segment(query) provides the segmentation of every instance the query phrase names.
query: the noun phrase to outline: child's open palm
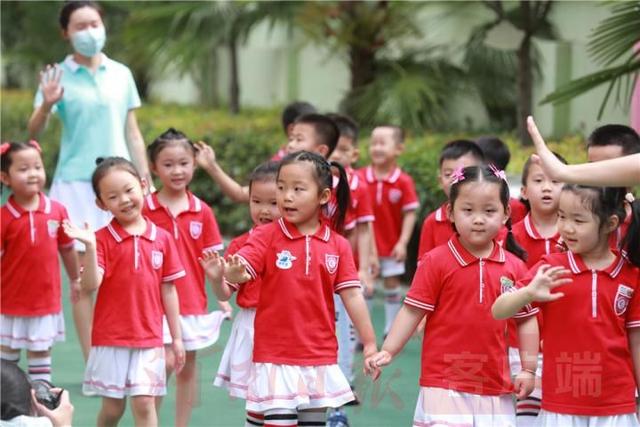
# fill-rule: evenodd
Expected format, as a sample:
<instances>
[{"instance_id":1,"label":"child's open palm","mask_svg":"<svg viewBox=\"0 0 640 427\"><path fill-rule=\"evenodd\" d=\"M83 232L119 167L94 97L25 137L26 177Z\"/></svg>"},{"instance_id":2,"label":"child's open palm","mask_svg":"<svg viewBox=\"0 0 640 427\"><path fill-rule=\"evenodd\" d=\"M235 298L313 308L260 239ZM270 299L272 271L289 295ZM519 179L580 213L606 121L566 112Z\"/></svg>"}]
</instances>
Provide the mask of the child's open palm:
<instances>
[{"instance_id":1,"label":"child's open palm","mask_svg":"<svg viewBox=\"0 0 640 427\"><path fill-rule=\"evenodd\" d=\"M223 257L221 257L216 251L210 250L206 250L199 259L199 261L204 271L207 276L212 281L221 281L224 277L227 264Z\"/></svg>"},{"instance_id":2,"label":"child's open palm","mask_svg":"<svg viewBox=\"0 0 640 427\"><path fill-rule=\"evenodd\" d=\"M225 276L228 281L232 283L243 283L251 280L251 277L246 270L245 266L237 255L232 255L227 262L227 267L225 272Z\"/></svg>"},{"instance_id":3,"label":"child's open palm","mask_svg":"<svg viewBox=\"0 0 640 427\"><path fill-rule=\"evenodd\" d=\"M95 233L90 227L88 223L84 222L84 228L77 227L68 220L64 220L62 225L65 232L68 236L79 241L88 246L95 247L96 241Z\"/></svg>"},{"instance_id":4,"label":"child's open palm","mask_svg":"<svg viewBox=\"0 0 640 427\"><path fill-rule=\"evenodd\" d=\"M196 162L198 166L205 169L212 166L216 164L216 156L213 148L202 141L199 141L194 144L196 148Z\"/></svg>"},{"instance_id":5,"label":"child's open palm","mask_svg":"<svg viewBox=\"0 0 640 427\"><path fill-rule=\"evenodd\" d=\"M564 296L564 293L560 292L551 293L551 291L558 287L572 282L572 278L565 277L570 274L570 271L562 266L553 266L546 264L540 266L534 278L527 287L527 289L533 301L545 302L554 301Z\"/></svg>"}]
</instances>

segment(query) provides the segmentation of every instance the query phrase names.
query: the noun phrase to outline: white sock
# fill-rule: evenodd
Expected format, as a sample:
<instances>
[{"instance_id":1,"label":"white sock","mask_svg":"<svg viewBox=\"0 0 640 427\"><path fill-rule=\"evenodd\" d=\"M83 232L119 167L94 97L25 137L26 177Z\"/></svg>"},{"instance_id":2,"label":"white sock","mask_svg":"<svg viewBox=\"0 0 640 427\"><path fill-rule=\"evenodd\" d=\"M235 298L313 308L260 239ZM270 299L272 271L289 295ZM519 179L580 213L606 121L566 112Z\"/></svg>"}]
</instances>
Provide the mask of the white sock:
<instances>
[{"instance_id":1,"label":"white sock","mask_svg":"<svg viewBox=\"0 0 640 427\"><path fill-rule=\"evenodd\" d=\"M391 327L392 323L401 307L401 303L402 299L401 292L399 288L393 289L388 289L384 291L385 324L384 334L387 334Z\"/></svg>"},{"instance_id":2,"label":"white sock","mask_svg":"<svg viewBox=\"0 0 640 427\"><path fill-rule=\"evenodd\" d=\"M0 351L0 359L8 361L17 363L20 359L20 352L8 352Z\"/></svg>"},{"instance_id":3,"label":"white sock","mask_svg":"<svg viewBox=\"0 0 640 427\"><path fill-rule=\"evenodd\" d=\"M51 381L51 357L36 358L32 358L28 359L28 373L31 379L34 380L40 379L44 380Z\"/></svg>"},{"instance_id":4,"label":"white sock","mask_svg":"<svg viewBox=\"0 0 640 427\"><path fill-rule=\"evenodd\" d=\"M320 426L324 427L326 424L326 411L319 412L317 411L310 411L300 410L298 414L299 425L306 426L315 426L320 427Z\"/></svg>"}]
</instances>

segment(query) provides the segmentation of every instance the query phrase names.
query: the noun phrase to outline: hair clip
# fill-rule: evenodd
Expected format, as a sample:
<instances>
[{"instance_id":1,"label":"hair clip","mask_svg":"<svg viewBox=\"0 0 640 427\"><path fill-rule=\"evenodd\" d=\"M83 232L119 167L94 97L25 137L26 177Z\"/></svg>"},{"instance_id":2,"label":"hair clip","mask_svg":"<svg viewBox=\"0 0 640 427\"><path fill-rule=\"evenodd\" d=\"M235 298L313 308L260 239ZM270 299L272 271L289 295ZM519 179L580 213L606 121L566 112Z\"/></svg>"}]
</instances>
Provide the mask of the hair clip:
<instances>
[{"instance_id":1,"label":"hair clip","mask_svg":"<svg viewBox=\"0 0 640 427\"><path fill-rule=\"evenodd\" d=\"M30 145L34 148L39 152L41 153L42 152L41 148L39 144L36 140L31 140L29 141L29 145Z\"/></svg>"},{"instance_id":2,"label":"hair clip","mask_svg":"<svg viewBox=\"0 0 640 427\"><path fill-rule=\"evenodd\" d=\"M10 143L8 142L3 142L0 146L0 154L4 155L9 149L10 147Z\"/></svg>"},{"instance_id":3,"label":"hair clip","mask_svg":"<svg viewBox=\"0 0 640 427\"><path fill-rule=\"evenodd\" d=\"M497 168L494 164L490 164L489 167L490 171L497 177L505 181L506 183L507 179L506 175L504 171Z\"/></svg>"},{"instance_id":4,"label":"hair clip","mask_svg":"<svg viewBox=\"0 0 640 427\"><path fill-rule=\"evenodd\" d=\"M459 182L464 180L465 178L463 167L458 167L451 173L452 184L460 183Z\"/></svg>"}]
</instances>

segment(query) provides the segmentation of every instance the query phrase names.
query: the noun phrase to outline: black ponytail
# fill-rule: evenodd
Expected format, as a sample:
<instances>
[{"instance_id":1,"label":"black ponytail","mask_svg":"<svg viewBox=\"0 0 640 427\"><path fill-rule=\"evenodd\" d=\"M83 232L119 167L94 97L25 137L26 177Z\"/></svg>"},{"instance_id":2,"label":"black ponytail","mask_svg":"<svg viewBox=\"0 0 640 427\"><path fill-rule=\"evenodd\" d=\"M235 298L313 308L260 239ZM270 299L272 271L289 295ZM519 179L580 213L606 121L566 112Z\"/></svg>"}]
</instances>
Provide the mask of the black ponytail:
<instances>
[{"instance_id":1,"label":"black ponytail","mask_svg":"<svg viewBox=\"0 0 640 427\"><path fill-rule=\"evenodd\" d=\"M348 180L345 169L338 162L329 162L319 154L307 151L302 151L295 153L289 154L281 160L278 171L278 176L283 166L297 162L306 161L312 163L315 177L320 190L333 189L333 178L332 167L337 168L339 181L336 190L336 199L337 205L331 216L331 225L333 229L339 233L343 232L346 214L350 204L350 190Z\"/></svg>"},{"instance_id":2,"label":"black ponytail","mask_svg":"<svg viewBox=\"0 0 640 427\"><path fill-rule=\"evenodd\" d=\"M528 257L527 253L519 244L514 236L512 232L512 221L510 217L505 225L507 229L507 234L505 242L505 249L512 253L524 261L526 261Z\"/></svg>"},{"instance_id":3,"label":"black ponytail","mask_svg":"<svg viewBox=\"0 0 640 427\"><path fill-rule=\"evenodd\" d=\"M640 200L636 199L631 204L631 222L622 244L622 247L626 253L630 262L636 266L640 267Z\"/></svg>"}]
</instances>

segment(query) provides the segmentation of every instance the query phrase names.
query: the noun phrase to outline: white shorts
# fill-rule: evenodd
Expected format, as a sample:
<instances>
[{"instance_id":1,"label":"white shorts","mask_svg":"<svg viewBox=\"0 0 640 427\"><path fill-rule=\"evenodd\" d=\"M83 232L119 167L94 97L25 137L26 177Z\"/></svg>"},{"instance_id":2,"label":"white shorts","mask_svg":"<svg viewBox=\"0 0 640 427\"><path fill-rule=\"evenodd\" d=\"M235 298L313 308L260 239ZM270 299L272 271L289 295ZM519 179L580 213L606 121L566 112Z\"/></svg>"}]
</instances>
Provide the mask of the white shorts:
<instances>
[{"instance_id":1,"label":"white shorts","mask_svg":"<svg viewBox=\"0 0 640 427\"><path fill-rule=\"evenodd\" d=\"M480 395L433 387L421 387L414 416L413 427L447 426L466 427L516 427L516 420L514 403L512 394L492 396Z\"/></svg>"},{"instance_id":2,"label":"white shorts","mask_svg":"<svg viewBox=\"0 0 640 427\"><path fill-rule=\"evenodd\" d=\"M24 349L32 351L45 351L50 349L55 342L60 342L65 340L65 327L63 313L59 313L41 316L28 317L18 316L0 315L0 344L13 349Z\"/></svg>"},{"instance_id":3,"label":"white shorts","mask_svg":"<svg viewBox=\"0 0 640 427\"><path fill-rule=\"evenodd\" d=\"M71 222L76 226L83 227L85 222L89 224L92 230L96 230L107 225L112 218L112 214L97 207L96 202L96 196L94 192L90 181L70 181L54 180L49 191L49 197L61 203L67 210ZM74 248L79 251L84 251L84 245L76 240ZM93 165L88 166L93 168Z\"/></svg>"},{"instance_id":4,"label":"white shorts","mask_svg":"<svg viewBox=\"0 0 640 427\"><path fill-rule=\"evenodd\" d=\"M232 327L216 376L213 382L214 386L226 388L229 392L229 396L245 399L247 395L248 383L252 362L252 356L253 350L255 309L247 309L241 308L235 318Z\"/></svg>"},{"instance_id":5,"label":"white shorts","mask_svg":"<svg viewBox=\"0 0 640 427\"><path fill-rule=\"evenodd\" d=\"M263 412L273 409L294 409L301 410L314 408L339 407L353 400L354 396L349 384L337 364L330 365L308 366L282 365L269 363L252 363L245 406L248 411Z\"/></svg>"},{"instance_id":6,"label":"white shorts","mask_svg":"<svg viewBox=\"0 0 640 427\"><path fill-rule=\"evenodd\" d=\"M380 276L384 278L403 275L405 272L405 265L404 261L400 262L391 257L380 257Z\"/></svg>"},{"instance_id":7,"label":"white shorts","mask_svg":"<svg viewBox=\"0 0 640 427\"><path fill-rule=\"evenodd\" d=\"M185 351L193 351L205 348L211 346L218 340L221 326L226 314L221 311L214 311L204 315L179 315L182 334L182 339ZM172 343L172 339L167 321L165 316L163 316L163 342L166 346Z\"/></svg>"},{"instance_id":8,"label":"white shorts","mask_svg":"<svg viewBox=\"0 0 640 427\"><path fill-rule=\"evenodd\" d=\"M163 347L151 348L136 348L99 346L91 348L85 372L83 384L83 393L89 395L97 395L114 398L124 398L128 396L146 395L151 396L162 396L166 394L165 354Z\"/></svg>"},{"instance_id":9,"label":"white shorts","mask_svg":"<svg viewBox=\"0 0 640 427\"><path fill-rule=\"evenodd\" d=\"M634 413L618 415L602 416L585 416L565 414L550 412L543 409L539 414L536 421L536 426L543 427L569 426L572 427L636 427L640 426L638 419Z\"/></svg>"}]
</instances>

